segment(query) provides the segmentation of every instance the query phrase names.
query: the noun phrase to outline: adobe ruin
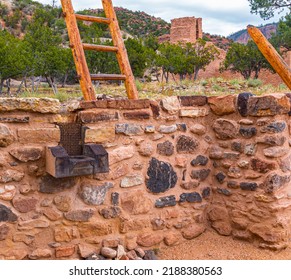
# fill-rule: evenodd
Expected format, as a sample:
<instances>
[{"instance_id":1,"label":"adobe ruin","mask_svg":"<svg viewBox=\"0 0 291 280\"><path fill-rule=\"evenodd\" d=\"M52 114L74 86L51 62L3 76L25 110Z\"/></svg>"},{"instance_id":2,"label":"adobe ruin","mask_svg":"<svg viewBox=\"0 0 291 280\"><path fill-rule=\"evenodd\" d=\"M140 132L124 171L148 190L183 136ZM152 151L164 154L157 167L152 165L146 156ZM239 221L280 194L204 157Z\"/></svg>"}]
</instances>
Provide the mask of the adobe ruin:
<instances>
[{"instance_id":1,"label":"adobe ruin","mask_svg":"<svg viewBox=\"0 0 291 280\"><path fill-rule=\"evenodd\" d=\"M178 18L171 20L170 41L170 42L174 44L179 42L188 43L194 43L198 40L196 39L201 39L203 35L202 30L202 18L188 17L184 17L182 18Z\"/></svg>"}]
</instances>

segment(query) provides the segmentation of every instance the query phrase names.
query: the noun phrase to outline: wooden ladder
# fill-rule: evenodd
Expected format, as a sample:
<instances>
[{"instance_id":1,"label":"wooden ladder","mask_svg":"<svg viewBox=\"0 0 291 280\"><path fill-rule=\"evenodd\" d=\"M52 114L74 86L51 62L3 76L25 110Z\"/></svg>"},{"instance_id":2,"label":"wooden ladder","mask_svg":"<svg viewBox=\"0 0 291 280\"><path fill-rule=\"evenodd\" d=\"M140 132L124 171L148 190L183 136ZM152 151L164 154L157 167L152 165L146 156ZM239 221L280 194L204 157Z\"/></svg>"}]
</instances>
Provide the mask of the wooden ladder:
<instances>
[{"instance_id":1,"label":"wooden ladder","mask_svg":"<svg viewBox=\"0 0 291 280\"><path fill-rule=\"evenodd\" d=\"M67 27L70 44L72 50L77 72L80 81L80 85L85 101L91 101L96 100L96 96L92 81L109 80L119 80L124 81L127 93L128 99L138 99L138 94L134 78L128 58L126 49L122 37L114 8L111 0L102 0L102 3L106 18L100 17L96 17L87 15L75 14L71 0L61 0L62 7ZM88 50L108 52L115 52L118 62L120 68L121 74L90 74L87 63L84 50ZM105 24L108 24L114 46L97 45L93 44L86 44L82 43L80 34L77 23L77 20L87 21Z\"/></svg>"}]
</instances>

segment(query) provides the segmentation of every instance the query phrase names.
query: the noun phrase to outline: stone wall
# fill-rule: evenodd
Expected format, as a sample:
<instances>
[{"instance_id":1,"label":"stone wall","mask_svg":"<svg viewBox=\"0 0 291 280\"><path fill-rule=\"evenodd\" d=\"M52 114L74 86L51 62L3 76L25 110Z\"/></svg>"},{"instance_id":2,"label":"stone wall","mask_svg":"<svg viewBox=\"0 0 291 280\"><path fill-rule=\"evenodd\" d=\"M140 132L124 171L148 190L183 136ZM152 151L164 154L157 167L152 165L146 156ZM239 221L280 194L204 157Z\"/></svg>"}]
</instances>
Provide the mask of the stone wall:
<instances>
[{"instance_id":1,"label":"stone wall","mask_svg":"<svg viewBox=\"0 0 291 280\"><path fill-rule=\"evenodd\" d=\"M171 43L175 44L180 42L185 43L194 43L198 40L196 39L202 38L203 35L202 30L202 18L188 17L184 17L182 18L178 18L171 20L170 41Z\"/></svg>"},{"instance_id":2,"label":"stone wall","mask_svg":"<svg viewBox=\"0 0 291 280\"><path fill-rule=\"evenodd\" d=\"M194 96L169 97L159 101L101 100L94 102L72 102L65 106L52 99L0 99L0 259L57 259L84 258L93 253L99 253L101 246L114 247L121 243L128 251L137 248L156 248L177 244L186 239L193 239L212 227L219 234L250 241L263 248L278 249L288 246L289 237L291 195L290 186L291 159L289 133L290 95L274 95L258 97L246 93L235 96L214 97ZM83 142L102 144L108 152L110 172L86 176L57 179L46 173L45 153L46 147L58 145L61 138L59 124L77 122L83 125Z\"/></svg>"}]
</instances>

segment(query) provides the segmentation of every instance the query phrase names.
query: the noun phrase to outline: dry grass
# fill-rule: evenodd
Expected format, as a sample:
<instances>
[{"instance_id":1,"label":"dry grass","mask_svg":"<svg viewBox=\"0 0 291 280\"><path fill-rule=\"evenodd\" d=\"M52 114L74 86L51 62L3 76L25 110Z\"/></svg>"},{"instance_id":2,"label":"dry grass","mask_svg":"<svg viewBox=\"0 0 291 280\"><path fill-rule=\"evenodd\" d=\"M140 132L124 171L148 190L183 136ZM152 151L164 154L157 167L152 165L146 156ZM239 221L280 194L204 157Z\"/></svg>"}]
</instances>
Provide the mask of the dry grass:
<instances>
[{"instance_id":1,"label":"dry grass","mask_svg":"<svg viewBox=\"0 0 291 280\"><path fill-rule=\"evenodd\" d=\"M288 90L286 86L282 84L280 86L276 87L269 84L265 84L260 80L250 80L236 79L228 80L220 78L211 78L209 79L203 79L196 81L185 80L181 82L172 82L167 84L165 83L151 82L143 83L138 81L137 84L140 99L160 99L167 96L196 95L214 96L218 95L237 94L244 92L251 92L256 95L260 95L274 93L286 93ZM78 84L74 86L68 86L64 88L59 88L57 94L54 94L50 88L44 87L39 88L38 92L31 92L29 89L19 94L12 94L12 96L25 97L47 97L56 98L63 102L69 100L69 99L82 98L82 93ZM102 84L95 88L98 95L105 95L113 97L126 97L126 92L123 85L111 84Z\"/></svg>"}]
</instances>

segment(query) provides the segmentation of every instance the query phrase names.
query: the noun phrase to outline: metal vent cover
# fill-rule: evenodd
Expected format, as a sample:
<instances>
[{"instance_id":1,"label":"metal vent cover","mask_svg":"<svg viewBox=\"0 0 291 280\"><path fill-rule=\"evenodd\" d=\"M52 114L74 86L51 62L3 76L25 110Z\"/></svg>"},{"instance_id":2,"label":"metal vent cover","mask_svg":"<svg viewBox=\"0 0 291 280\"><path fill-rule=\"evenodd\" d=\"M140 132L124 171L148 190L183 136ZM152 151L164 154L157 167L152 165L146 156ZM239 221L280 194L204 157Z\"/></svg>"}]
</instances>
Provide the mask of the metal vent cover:
<instances>
[{"instance_id":1,"label":"metal vent cover","mask_svg":"<svg viewBox=\"0 0 291 280\"><path fill-rule=\"evenodd\" d=\"M82 125L79 123L58 123L57 125L59 126L60 130L61 137L60 138L60 144L67 152L69 156L73 156L82 155Z\"/></svg>"}]
</instances>

